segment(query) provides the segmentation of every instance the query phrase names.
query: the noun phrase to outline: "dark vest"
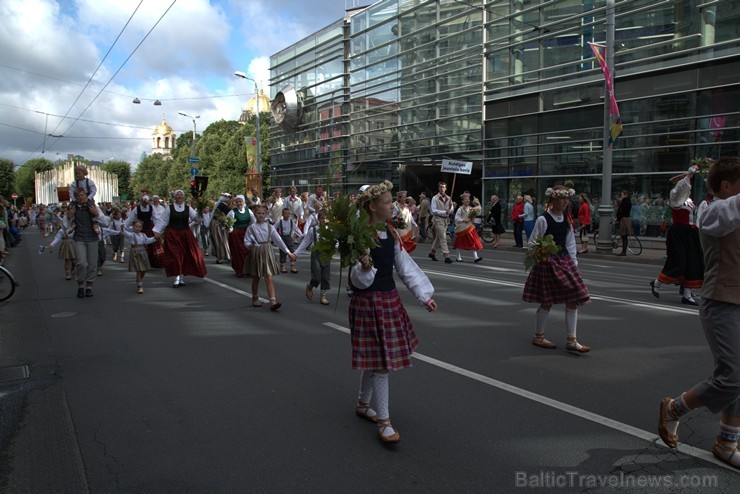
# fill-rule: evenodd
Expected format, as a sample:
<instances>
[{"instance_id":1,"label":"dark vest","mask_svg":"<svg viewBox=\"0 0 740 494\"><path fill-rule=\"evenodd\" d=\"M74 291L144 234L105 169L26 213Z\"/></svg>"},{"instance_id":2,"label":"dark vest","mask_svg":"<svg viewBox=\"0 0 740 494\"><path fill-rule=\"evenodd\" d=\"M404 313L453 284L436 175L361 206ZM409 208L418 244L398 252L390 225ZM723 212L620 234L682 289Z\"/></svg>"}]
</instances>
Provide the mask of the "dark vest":
<instances>
[{"instance_id":1,"label":"dark vest","mask_svg":"<svg viewBox=\"0 0 740 494\"><path fill-rule=\"evenodd\" d=\"M149 211L146 212L142 211L140 205L137 205L137 219L142 222L143 229L150 229L154 226L152 221L153 211L152 207L150 205Z\"/></svg>"},{"instance_id":2,"label":"dark vest","mask_svg":"<svg viewBox=\"0 0 740 494\"><path fill-rule=\"evenodd\" d=\"M81 207L75 204L74 220L76 225L73 236L74 241L89 242L98 241L98 236L93 229L93 218L87 206L89 204L94 204L93 200L88 200L87 204Z\"/></svg>"},{"instance_id":3,"label":"dark vest","mask_svg":"<svg viewBox=\"0 0 740 494\"><path fill-rule=\"evenodd\" d=\"M364 291L387 292L394 290L396 288L393 276L393 267L395 252L395 244L396 240L388 229L386 229L387 235L387 239L378 239L379 246L370 250L370 254L373 261L373 265L377 270L373 284L368 288L364 290L357 290L362 292Z\"/></svg>"},{"instance_id":4,"label":"dark vest","mask_svg":"<svg viewBox=\"0 0 740 494\"><path fill-rule=\"evenodd\" d=\"M548 211L544 215L547 222L547 229L545 233L553 235L554 241L560 248L559 254L567 254L568 252L566 248L566 242L568 231L570 227L568 220L564 217L564 221L560 223L556 222Z\"/></svg>"},{"instance_id":5,"label":"dark vest","mask_svg":"<svg viewBox=\"0 0 740 494\"><path fill-rule=\"evenodd\" d=\"M174 207L174 204L170 204L170 216L169 223L167 227L172 229L179 230L185 230L189 229L189 209L187 204L182 212L177 212Z\"/></svg>"},{"instance_id":6,"label":"dark vest","mask_svg":"<svg viewBox=\"0 0 740 494\"><path fill-rule=\"evenodd\" d=\"M217 209L224 213L224 215L227 215L230 210L230 209L227 203L223 202L219 202L217 206Z\"/></svg>"}]
</instances>

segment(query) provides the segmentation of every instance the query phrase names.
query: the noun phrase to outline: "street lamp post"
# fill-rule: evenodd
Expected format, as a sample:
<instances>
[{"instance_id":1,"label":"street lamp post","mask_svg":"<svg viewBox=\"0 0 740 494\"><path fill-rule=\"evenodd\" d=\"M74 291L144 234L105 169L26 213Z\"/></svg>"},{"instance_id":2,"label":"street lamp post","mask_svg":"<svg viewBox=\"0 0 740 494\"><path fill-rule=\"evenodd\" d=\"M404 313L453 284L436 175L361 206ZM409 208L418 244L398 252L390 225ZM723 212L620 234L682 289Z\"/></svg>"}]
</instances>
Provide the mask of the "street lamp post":
<instances>
[{"instance_id":1,"label":"street lamp post","mask_svg":"<svg viewBox=\"0 0 740 494\"><path fill-rule=\"evenodd\" d=\"M201 117L198 115L194 116L194 117L182 111L179 111L178 114L192 119L193 125L192 148L191 158L196 158L196 119Z\"/></svg>"},{"instance_id":2,"label":"street lamp post","mask_svg":"<svg viewBox=\"0 0 740 494\"><path fill-rule=\"evenodd\" d=\"M245 72L240 71L236 71L234 75L242 79L248 80L253 82L255 87L256 109L256 145L257 161L256 165L258 169L257 172L261 174L261 150L260 127L260 99L259 90L257 82L253 79L246 76Z\"/></svg>"}]
</instances>

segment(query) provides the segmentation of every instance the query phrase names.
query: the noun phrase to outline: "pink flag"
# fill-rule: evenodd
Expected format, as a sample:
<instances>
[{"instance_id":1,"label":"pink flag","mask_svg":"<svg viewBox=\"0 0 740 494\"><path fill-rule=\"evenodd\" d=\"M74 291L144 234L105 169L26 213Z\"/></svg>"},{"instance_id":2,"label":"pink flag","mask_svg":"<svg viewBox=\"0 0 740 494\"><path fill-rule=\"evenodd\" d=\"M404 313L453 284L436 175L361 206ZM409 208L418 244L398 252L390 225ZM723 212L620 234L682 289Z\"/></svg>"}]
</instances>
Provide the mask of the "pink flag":
<instances>
[{"instance_id":1,"label":"pink flag","mask_svg":"<svg viewBox=\"0 0 740 494\"><path fill-rule=\"evenodd\" d=\"M604 53L601 52L601 47L590 42L589 44L595 56L599 62L605 77L607 90L609 96L610 114L610 124L609 145L613 146L616 142L619 136L623 135L623 128L617 102L615 98L610 69L607 64L605 58L606 50L604 47Z\"/></svg>"}]
</instances>

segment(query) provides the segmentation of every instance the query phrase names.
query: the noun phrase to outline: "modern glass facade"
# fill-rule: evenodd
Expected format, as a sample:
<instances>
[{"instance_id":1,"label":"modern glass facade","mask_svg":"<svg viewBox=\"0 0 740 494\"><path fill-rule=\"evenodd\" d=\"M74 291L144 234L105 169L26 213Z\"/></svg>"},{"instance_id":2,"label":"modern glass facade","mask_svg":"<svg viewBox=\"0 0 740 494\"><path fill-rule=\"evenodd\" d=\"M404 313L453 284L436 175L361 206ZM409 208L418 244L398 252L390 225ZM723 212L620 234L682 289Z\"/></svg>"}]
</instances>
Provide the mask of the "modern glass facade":
<instances>
[{"instance_id":1,"label":"modern glass facade","mask_svg":"<svg viewBox=\"0 0 740 494\"><path fill-rule=\"evenodd\" d=\"M441 176L438 167L444 157L474 162L473 177L458 177L458 191L467 188L488 198L493 192L510 201L519 192L528 192L541 202L546 188L557 182L572 181L575 189L600 197L604 116L604 78L587 42L605 43L605 0L385 0L347 14L346 18L272 57L272 95L289 83L306 94L303 120L293 133L273 127L273 163L279 185L302 179L309 185L325 181L328 167L334 181L350 191L363 184L391 178L413 194L434 188ZM668 178L686 169L694 156L740 155L740 3L730 0L625 0L616 2L615 88L625 129L613 152L614 192L629 187L645 233L656 233L670 184ZM324 80L336 81L330 90L317 90ZM335 69L329 74L318 69L328 64Z\"/></svg>"}]
</instances>

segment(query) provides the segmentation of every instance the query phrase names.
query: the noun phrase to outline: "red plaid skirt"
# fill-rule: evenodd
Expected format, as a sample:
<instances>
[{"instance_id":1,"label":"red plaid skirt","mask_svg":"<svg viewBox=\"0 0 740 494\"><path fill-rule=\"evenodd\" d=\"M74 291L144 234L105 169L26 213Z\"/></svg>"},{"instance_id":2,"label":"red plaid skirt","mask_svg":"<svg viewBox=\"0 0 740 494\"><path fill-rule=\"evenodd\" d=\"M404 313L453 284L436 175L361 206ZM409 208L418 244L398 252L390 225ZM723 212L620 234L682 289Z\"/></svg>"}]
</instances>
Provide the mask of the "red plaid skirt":
<instances>
[{"instance_id":1,"label":"red plaid skirt","mask_svg":"<svg viewBox=\"0 0 740 494\"><path fill-rule=\"evenodd\" d=\"M562 255L551 255L546 263L538 264L532 268L526 281L522 298L526 302L532 302L547 305L573 303L581 305L590 301L589 292L582 280L578 269L569 254Z\"/></svg>"},{"instance_id":2,"label":"red plaid skirt","mask_svg":"<svg viewBox=\"0 0 740 494\"><path fill-rule=\"evenodd\" d=\"M411 367L411 356L418 343L412 324L396 290L388 292L353 292L349 308L349 318L352 348L352 368L367 370L395 370Z\"/></svg>"},{"instance_id":3,"label":"red plaid skirt","mask_svg":"<svg viewBox=\"0 0 740 494\"><path fill-rule=\"evenodd\" d=\"M160 268L164 267L164 248L160 240L156 240L156 241L145 246L149 259L150 266L153 268ZM141 232L145 233L149 238L154 237L153 228L143 228Z\"/></svg>"},{"instance_id":4,"label":"red plaid skirt","mask_svg":"<svg viewBox=\"0 0 740 494\"><path fill-rule=\"evenodd\" d=\"M165 273L167 277L176 276L181 274L189 276L196 276L202 278L206 276L206 269L201 251L191 230L179 230L171 228L165 228L164 238L166 250L165 251L164 263Z\"/></svg>"},{"instance_id":5,"label":"red plaid skirt","mask_svg":"<svg viewBox=\"0 0 740 494\"><path fill-rule=\"evenodd\" d=\"M236 228L228 235L228 243L231 256L231 262L232 268L238 277L244 277L245 265L248 261L249 256L249 252L244 244L244 240L246 229L240 228Z\"/></svg>"},{"instance_id":6,"label":"red plaid skirt","mask_svg":"<svg viewBox=\"0 0 740 494\"><path fill-rule=\"evenodd\" d=\"M481 250L483 247L481 240L476 231L474 226L472 225L464 230L456 233L454 244L454 249L469 250Z\"/></svg>"}]
</instances>

